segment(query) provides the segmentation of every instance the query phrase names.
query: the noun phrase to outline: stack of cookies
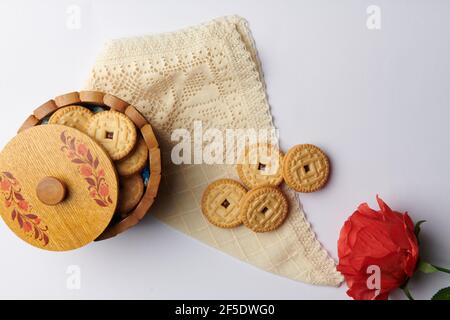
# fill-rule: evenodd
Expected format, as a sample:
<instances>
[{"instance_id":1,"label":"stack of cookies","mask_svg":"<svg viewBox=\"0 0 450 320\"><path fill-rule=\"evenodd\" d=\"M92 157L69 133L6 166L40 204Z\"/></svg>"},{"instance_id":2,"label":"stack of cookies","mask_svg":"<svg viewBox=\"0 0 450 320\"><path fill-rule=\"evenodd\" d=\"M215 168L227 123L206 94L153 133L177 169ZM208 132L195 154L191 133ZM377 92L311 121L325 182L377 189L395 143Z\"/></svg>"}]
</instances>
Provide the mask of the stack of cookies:
<instances>
[{"instance_id":1,"label":"stack of cookies","mask_svg":"<svg viewBox=\"0 0 450 320\"><path fill-rule=\"evenodd\" d=\"M47 120L47 124L56 124L63 125L75 128L87 134L93 138L104 148L115 165L119 178L119 196L116 217L123 218L137 206L144 194L145 188L149 178L149 168L148 164L149 152L145 138L140 131L138 131L134 122L126 114L112 110L107 110L99 106L93 105L70 105L56 110Z\"/></svg>"},{"instance_id":2,"label":"stack of cookies","mask_svg":"<svg viewBox=\"0 0 450 320\"><path fill-rule=\"evenodd\" d=\"M226 228L236 227L242 224L256 232L265 232L273 230L282 225L286 218L289 210L288 201L283 192L279 189L279 185L284 181L289 187L299 192L313 192L322 188L328 180L330 168L329 161L324 152L314 145L308 144L297 145L290 149L285 156L278 148L269 144L256 144L245 149L237 167L237 173L243 184L231 179L220 179L209 185L204 192L202 199L202 211L206 218L213 224L219 227Z\"/></svg>"}]
</instances>

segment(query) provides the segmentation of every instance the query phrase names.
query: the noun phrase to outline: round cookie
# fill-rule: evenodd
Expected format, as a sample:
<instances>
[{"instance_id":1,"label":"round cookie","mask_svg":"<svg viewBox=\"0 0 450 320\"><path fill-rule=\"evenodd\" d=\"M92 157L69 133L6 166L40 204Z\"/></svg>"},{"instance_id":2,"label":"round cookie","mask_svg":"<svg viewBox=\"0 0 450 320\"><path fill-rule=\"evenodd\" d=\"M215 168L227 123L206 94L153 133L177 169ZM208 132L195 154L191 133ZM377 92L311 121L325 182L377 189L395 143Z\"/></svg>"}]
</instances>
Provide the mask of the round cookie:
<instances>
[{"instance_id":1,"label":"round cookie","mask_svg":"<svg viewBox=\"0 0 450 320\"><path fill-rule=\"evenodd\" d=\"M117 205L118 212L123 215L129 212L138 204L142 197L144 192L144 183L140 175L136 174L128 177L121 177L119 181L119 192L118 207Z\"/></svg>"},{"instance_id":2,"label":"round cookie","mask_svg":"<svg viewBox=\"0 0 450 320\"><path fill-rule=\"evenodd\" d=\"M270 144L256 144L249 147L245 148L244 152L237 167L237 172L242 182L249 188L253 188L265 185L277 186L283 181L282 164L282 159L283 155L279 149Z\"/></svg>"},{"instance_id":3,"label":"round cookie","mask_svg":"<svg viewBox=\"0 0 450 320\"><path fill-rule=\"evenodd\" d=\"M299 192L313 192L322 188L326 183L328 179L330 170L330 166L328 158L322 150L315 146L310 144L301 144L293 147L286 153L283 163L283 173L284 179L288 186Z\"/></svg>"},{"instance_id":4,"label":"round cookie","mask_svg":"<svg viewBox=\"0 0 450 320\"><path fill-rule=\"evenodd\" d=\"M138 172L142 170L146 165L149 153L147 146L144 139L141 136L136 144L136 145L131 153L121 160L116 162L116 168L120 176L128 176Z\"/></svg>"},{"instance_id":5,"label":"round cookie","mask_svg":"<svg viewBox=\"0 0 450 320\"><path fill-rule=\"evenodd\" d=\"M127 156L134 147L137 137L136 129L132 121L124 114L114 111L103 111L105 112L100 112L93 115L89 122L88 130L88 134L103 146L110 156L112 160L119 160Z\"/></svg>"},{"instance_id":6,"label":"round cookie","mask_svg":"<svg viewBox=\"0 0 450 320\"><path fill-rule=\"evenodd\" d=\"M251 190L245 195L241 201L240 208L240 215L245 226L256 232L264 232L271 231L279 227L284 221L287 216L289 207L287 198L278 188L269 186L263 186Z\"/></svg>"},{"instance_id":7,"label":"round cookie","mask_svg":"<svg viewBox=\"0 0 450 320\"><path fill-rule=\"evenodd\" d=\"M241 184L234 180L230 179L220 179L210 184L203 193L201 205L203 214L208 220L208 221L217 226L223 228L232 228L238 226L242 223L239 210L241 200L246 193L246 189Z\"/></svg>"},{"instance_id":8,"label":"round cookie","mask_svg":"<svg viewBox=\"0 0 450 320\"><path fill-rule=\"evenodd\" d=\"M87 133L88 126L89 122L93 115L93 113L88 109L84 107L76 105L61 108L54 112L48 120L48 124L58 124L68 126L76 129L83 132L83 133Z\"/></svg>"}]
</instances>

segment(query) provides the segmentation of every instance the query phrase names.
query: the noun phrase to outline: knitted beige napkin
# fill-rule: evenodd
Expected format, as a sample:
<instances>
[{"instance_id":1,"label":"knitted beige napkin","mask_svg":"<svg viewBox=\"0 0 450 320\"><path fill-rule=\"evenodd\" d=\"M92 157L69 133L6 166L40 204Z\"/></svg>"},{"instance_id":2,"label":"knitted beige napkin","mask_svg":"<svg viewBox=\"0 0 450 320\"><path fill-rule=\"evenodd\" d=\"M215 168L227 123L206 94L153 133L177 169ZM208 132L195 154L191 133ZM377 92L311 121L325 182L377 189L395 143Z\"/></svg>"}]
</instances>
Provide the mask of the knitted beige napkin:
<instances>
[{"instance_id":1,"label":"knitted beige napkin","mask_svg":"<svg viewBox=\"0 0 450 320\"><path fill-rule=\"evenodd\" d=\"M170 156L171 149L177 142L171 141L171 134L175 129L186 128L192 133L194 121L201 121L204 129L213 128L221 130L242 128L267 129L274 128L266 96L261 67L251 35L245 19L233 16L218 19L206 24L171 33L115 40L108 43L96 62L89 79L87 89L98 90L113 94L136 106L155 128L163 154L163 178L157 200L151 211L158 219L188 235L257 267L296 280L314 284L337 286L343 279L336 270L334 262L316 239L305 216L295 192L283 187L290 201L290 214L285 223L277 230L265 233L255 233L242 226L232 229L223 229L213 226L203 217L200 206L200 200L205 187L214 180L223 177L237 178L234 167L226 165L209 165L205 164L173 165Z\"/></svg>"}]
</instances>

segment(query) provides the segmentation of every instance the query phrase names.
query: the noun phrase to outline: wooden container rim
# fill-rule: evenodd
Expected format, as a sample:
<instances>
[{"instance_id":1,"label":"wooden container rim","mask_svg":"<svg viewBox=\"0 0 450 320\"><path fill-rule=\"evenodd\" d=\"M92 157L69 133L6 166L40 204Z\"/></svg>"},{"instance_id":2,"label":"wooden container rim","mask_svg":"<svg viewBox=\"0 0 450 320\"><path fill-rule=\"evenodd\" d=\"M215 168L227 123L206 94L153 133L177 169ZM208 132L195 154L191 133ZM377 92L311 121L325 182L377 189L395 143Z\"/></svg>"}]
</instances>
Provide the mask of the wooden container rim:
<instances>
[{"instance_id":1,"label":"wooden container rim","mask_svg":"<svg viewBox=\"0 0 450 320\"><path fill-rule=\"evenodd\" d=\"M158 142L151 125L146 119L134 106L114 95L98 91L77 91L71 92L61 95L49 100L34 110L32 114L26 119L18 131L19 133L29 128L40 124L42 119L48 116L58 109L67 106L79 104L93 104L102 107L106 107L112 110L123 113L129 117L140 131L143 136L149 150L150 166L150 178L143 196L138 204L125 218L114 224L110 224L104 231L95 241L105 240L113 237L125 231L139 223L149 211L157 195L161 178L161 156Z\"/></svg>"}]
</instances>

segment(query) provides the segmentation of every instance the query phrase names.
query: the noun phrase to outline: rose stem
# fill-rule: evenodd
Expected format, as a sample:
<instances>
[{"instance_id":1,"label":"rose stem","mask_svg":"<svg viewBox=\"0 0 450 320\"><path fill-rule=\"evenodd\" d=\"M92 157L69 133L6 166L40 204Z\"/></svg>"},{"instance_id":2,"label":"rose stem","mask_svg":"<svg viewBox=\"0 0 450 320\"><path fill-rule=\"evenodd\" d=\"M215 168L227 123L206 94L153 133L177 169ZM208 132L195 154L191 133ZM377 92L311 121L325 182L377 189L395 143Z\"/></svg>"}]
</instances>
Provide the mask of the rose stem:
<instances>
[{"instance_id":1,"label":"rose stem","mask_svg":"<svg viewBox=\"0 0 450 320\"><path fill-rule=\"evenodd\" d=\"M438 270L445 273L449 273L450 275L450 270L445 268L434 265L432 266L434 267Z\"/></svg>"},{"instance_id":2,"label":"rose stem","mask_svg":"<svg viewBox=\"0 0 450 320\"><path fill-rule=\"evenodd\" d=\"M411 294L408 288L406 287L408 286L405 286L401 287L402 290L409 300L414 300L414 299Z\"/></svg>"}]
</instances>

